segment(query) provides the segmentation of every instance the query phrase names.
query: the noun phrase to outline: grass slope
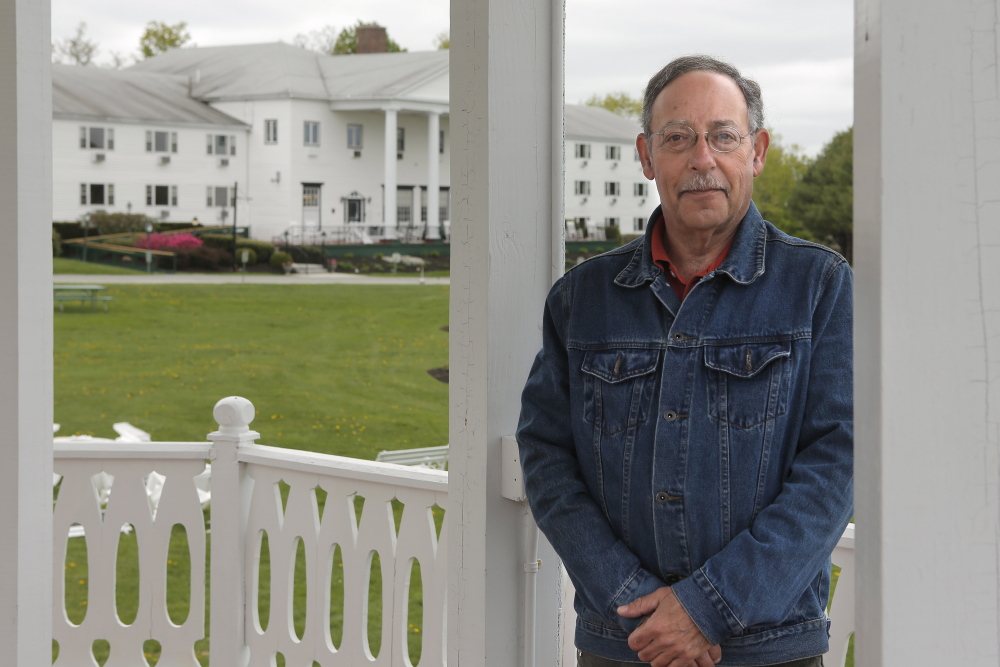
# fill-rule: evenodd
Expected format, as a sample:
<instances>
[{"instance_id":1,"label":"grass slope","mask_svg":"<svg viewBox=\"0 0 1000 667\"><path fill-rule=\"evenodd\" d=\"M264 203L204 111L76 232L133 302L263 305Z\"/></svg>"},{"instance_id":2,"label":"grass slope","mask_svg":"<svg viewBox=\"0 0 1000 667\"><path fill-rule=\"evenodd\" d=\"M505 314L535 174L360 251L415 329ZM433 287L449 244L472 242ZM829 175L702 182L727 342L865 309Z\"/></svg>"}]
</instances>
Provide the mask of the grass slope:
<instances>
[{"instance_id":1,"label":"grass slope","mask_svg":"<svg viewBox=\"0 0 1000 667\"><path fill-rule=\"evenodd\" d=\"M53 273L57 275L60 274L85 274L104 275L127 274L140 274L144 272L131 269L103 265L64 258L53 258Z\"/></svg>"},{"instance_id":2,"label":"grass slope","mask_svg":"<svg viewBox=\"0 0 1000 667\"><path fill-rule=\"evenodd\" d=\"M115 298L108 312L70 305L55 314L55 419L62 435L80 433L113 437L112 422L127 421L151 433L155 440L202 440L216 427L211 411L217 399L239 394L251 400L259 412L252 428L262 433L260 443L369 459L381 450L440 445L447 443L447 386L428 376L427 369L448 365L448 334L440 329L447 324L448 288L441 286L233 285L114 285L106 292Z\"/></svg>"}]
</instances>

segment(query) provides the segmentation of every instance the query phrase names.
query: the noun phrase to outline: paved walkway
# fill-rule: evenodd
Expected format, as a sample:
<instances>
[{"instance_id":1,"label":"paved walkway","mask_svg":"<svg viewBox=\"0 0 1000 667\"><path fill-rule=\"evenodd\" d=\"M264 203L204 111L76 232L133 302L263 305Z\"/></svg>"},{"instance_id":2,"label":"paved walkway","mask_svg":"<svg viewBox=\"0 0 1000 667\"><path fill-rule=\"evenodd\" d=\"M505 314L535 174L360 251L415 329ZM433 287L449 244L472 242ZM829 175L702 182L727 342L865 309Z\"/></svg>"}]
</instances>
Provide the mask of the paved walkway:
<instances>
[{"instance_id":1,"label":"paved walkway","mask_svg":"<svg viewBox=\"0 0 1000 667\"><path fill-rule=\"evenodd\" d=\"M57 274L53 276L53 283L98 284L226 284L235 283L258 284L339 284L368 285L450 285L450 279L446 277L428 277L422 280L418 277L377 277L355 274L323 272L281 275L220 273L216 274L180 273L170 274L119 274L113 275L91 274Z\"/></svg>"}]
</instances>

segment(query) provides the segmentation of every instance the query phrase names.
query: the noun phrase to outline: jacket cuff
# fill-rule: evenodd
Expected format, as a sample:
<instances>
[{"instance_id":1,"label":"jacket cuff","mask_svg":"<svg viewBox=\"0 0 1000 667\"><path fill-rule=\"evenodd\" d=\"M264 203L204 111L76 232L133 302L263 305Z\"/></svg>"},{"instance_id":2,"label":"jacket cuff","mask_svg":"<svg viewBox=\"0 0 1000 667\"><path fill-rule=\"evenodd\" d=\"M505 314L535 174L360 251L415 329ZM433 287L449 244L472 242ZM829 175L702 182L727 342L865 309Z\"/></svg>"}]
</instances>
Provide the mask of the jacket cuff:
<instances>
[{"instance_id":1,"label":"jacket cuff","mask_svg":"<svg viewBox=\"0 0 1000 667\"><path fill-rule=\"evenodd\" d=\"M727 638L744 630L744 628L702 569L698 569L690 576L673 585L672 589L675 595L693 621L712 644L719 645Z\"/></svg>"},{"instance_id":2,"label":"jacket cuff","mask_svg":"<svg viewBox=\"0 0 1000 667\"><path fill-rule=\"evenodd\" d=\"M621 617L617 612L618 607L626 604L666 586L664 582L644 569L640 567L633 576L626 583L613 600L608 612L608 618L613 619L629 634L635 631L643 621L645 617L633 618Z\"/></svg>"}]
</instances>

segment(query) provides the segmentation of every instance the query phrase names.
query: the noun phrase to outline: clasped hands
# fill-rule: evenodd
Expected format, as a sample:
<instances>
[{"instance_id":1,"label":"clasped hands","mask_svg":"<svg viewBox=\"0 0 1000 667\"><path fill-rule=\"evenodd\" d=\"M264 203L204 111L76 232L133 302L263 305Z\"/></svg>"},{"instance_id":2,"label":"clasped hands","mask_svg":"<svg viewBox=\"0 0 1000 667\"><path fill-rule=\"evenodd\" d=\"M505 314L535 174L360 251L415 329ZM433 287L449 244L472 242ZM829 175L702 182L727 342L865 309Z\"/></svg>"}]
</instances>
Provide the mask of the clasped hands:
<instances>
[{"instance_id":1,"label":"clasped hands","mask_svg":"<svg viewBox=\"0 0 1000 667\"><path fill-rule=\"evenodd\" d=\"M655 667L712 667L721 660L721 648L710 643L677 599L670 587L664 587L618 608L617 613L626 618L646 617L641 624L629 637L628 645L638 653L639 658Z\"/></svg>"}]
</instances>

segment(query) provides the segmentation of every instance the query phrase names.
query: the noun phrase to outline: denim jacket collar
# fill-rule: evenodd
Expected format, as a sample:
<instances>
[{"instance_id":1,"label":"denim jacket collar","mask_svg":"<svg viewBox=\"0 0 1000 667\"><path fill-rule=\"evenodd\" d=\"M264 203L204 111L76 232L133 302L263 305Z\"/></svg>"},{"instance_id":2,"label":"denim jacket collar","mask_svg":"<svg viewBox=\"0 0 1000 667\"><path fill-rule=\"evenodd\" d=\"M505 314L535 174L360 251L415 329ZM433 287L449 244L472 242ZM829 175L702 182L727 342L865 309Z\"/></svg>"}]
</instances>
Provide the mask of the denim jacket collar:
<instances>
[{"instance_id":1,"label":"denim jacket collar","mask_svg":"<svg viewBox=\"0 0 1000 667\"><path fill-rule=\"evenodd\" d=\"M736 235L727 257L715 272L728 274L736 283L749 284L765 272L765 251L767 232L764 222L754 203L752 201L747 212L737 228ZM650 247L653 222L662 215L659 205L650 217L642 241L637 245L631 261L615 278L614 283L623 287L639 287L653 281L662 272L653 261Z\"/></svg>"}]
</instances>

